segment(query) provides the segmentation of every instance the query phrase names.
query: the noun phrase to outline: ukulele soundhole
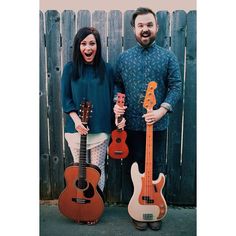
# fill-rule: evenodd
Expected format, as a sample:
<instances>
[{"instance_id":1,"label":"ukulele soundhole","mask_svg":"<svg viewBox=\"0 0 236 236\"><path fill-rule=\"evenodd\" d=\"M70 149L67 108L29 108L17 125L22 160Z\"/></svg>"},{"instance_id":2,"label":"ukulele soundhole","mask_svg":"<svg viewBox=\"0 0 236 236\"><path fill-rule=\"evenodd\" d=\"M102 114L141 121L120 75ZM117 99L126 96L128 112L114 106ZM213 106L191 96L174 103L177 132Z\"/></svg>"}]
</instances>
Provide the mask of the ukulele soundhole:
<instances>
[{"instance_id":1,"label":"ukulele soundhole","mask_svg":"<svg viewBox=\"0 0 236 236\"><path fill-rule=\"evenodd\" d=\"M117 143L121 143L121 138L117 138L116 141Z\"/></svg>"},{"instance_id":2,"label":"ukulele soundhole","mask_svg":"<svg viewBox=\"0 0 236 236\"><path fill-rule=\"evenodd\" d=\"M76 186L80 189L82 189L80 190L86 189L87 185L87 181L84 179L79 179L76 181Z\"/></svg>"}]
</instances>

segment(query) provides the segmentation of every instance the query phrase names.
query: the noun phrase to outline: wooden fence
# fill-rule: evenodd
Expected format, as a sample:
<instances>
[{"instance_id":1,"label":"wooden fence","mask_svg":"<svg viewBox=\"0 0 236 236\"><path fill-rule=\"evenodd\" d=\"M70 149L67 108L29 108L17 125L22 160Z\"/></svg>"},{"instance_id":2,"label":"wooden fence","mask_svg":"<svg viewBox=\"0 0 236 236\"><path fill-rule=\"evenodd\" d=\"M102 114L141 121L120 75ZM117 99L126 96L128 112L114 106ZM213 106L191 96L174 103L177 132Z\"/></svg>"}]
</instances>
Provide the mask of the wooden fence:
<instances>
[{"instance_id":1,"label":"wooden fence","mask_svg":"<svg viewBox=\"0 0 236 236\"><path fill-rule=\"evenodd\" d=\"M95 11L91 14L88 10L81 10L76 13L70 10L66 10L60 13L54 10L49 10L45 14L40 11L40 199L57 199L65 185L63 176L64 170L72 160L70 151L64 139L63 128L63 114L61 106L60 89L61 74L63 67L72 57L73 38L78 29L85 26L94 26L99 30L101 37L103 58L110 62L114 66L119 54L124 50L128 49L136 44L133 32L130 25L130 21L133 11L129 10L123 13L115 9L109 12L101 11ZM165 197L169 205L196 205L196 199L196 11L186 12L182 10L172 12L160 11L156 13L159 24L159 29L156 40L157 44L174 52L178 58L183 82L183 99L178 102L174 113L170 115L170 125L168 129L166 150L167 150L167 180L165 188ZM113 160L108 158L106 164L106 179L105 196L107 202L128 203L132 193L132 184L129 176L125 175L126 164L121 160Z\"/></svg>"}]
</instances>

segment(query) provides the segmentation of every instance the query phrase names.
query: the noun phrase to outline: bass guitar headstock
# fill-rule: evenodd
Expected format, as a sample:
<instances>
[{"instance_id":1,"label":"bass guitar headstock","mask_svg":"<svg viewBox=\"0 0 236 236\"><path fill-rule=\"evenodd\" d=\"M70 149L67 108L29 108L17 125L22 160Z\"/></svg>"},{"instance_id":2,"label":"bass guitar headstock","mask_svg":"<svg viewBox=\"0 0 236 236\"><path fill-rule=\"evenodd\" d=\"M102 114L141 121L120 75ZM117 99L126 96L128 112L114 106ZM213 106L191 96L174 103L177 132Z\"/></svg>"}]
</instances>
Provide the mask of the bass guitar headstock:
<instances>
[{"instance_id":1,"label":"bass guitar headstock","mask_svg":"<svg viewBox=\"0 0 236 236\"><path fill-rule=\"evenodd\" d=\"M157 87L157 83L154 81L150 81L152 82L149 82L144 101L143 106L146 110L150 110L154 107L156 103L156 99L155 96L154 91Z\"/></svg>"}]
</instances>

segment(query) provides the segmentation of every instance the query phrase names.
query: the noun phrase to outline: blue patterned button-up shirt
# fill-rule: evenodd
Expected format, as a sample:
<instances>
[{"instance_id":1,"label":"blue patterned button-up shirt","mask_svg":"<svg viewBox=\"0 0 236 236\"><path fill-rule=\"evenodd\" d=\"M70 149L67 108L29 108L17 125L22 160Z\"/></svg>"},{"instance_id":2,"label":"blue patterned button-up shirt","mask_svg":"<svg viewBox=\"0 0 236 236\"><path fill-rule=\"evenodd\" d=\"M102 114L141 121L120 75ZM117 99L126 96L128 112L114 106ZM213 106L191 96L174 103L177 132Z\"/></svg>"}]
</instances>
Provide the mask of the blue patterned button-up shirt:
<instances>
[{"instance_id":1,"label":"blue patterned button-up shirt","mask_svg":"<svg viewBox=\"0 0 236 236\"><path fill-rule=\"evenodd\" d=\"M159 46L154 42L149 48L145 48L138 44L134 47L122 53L117 61L116 70L116 87L119 92L124 92L126 96L125 99L125 103L127 107L125 114L126 120L126 128L131 130L142 131L146 131L146 123L142 115L146 113L146 109L143 109L143 103L147 86L150 81L156 81L158 85L155 90L156 104L153 109L157 109L161 106L166 107L171 113L174 106L182 94L182 84L178 61L175 55L170 51ZM154 130L165 130L168 125L168 112L163 118L154 124Z\"/></svg>"}]
</instances>

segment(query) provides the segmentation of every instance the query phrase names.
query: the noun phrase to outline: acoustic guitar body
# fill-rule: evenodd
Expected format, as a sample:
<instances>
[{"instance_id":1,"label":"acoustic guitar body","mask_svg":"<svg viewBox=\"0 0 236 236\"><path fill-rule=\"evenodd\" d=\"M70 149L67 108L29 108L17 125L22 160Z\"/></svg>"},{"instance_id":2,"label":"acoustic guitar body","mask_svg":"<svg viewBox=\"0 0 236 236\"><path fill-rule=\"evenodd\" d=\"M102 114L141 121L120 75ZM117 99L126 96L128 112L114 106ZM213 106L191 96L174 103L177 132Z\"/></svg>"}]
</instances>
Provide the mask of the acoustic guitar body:
<instances>
[{"instance_id":1,"label":"acoustic guitar body","mask_svg":"<svg viewBox=\"0 0 236 236\"><path fill-rule=\"evenodd\" d=\"M127 134L125 130L121 130L118 129L114 130L113 130L111 135L112 141L110 145L109 146L109 154L112 158L116 159L120 159L125 158L128 156L129 151L128 147L126 143Z\"/></svg>"},{"instance_id":2,"label":"acoustic guitar body","mask_svg":"<svg viewBox=\"0 0 236 236\"><path fill-rule=\"evenodd\" d=\"M86 168L87 178L81 180L77 177L80 175L79 170L79 165L74 165L67 168L66 169L64 174L66 182L66 187L60 195L58 200L58 204L60 212L65 216L77 222L83 221L87 222L88 221L93 221L97 220L101 217L104 210L104 203L102 191L100 189L97 185L100 177L100 169L92 164L86 164Z\"/></svg>"}]
</instances>

